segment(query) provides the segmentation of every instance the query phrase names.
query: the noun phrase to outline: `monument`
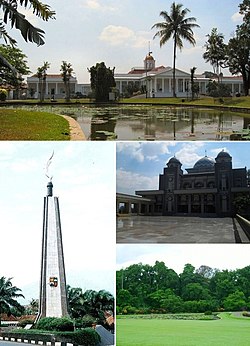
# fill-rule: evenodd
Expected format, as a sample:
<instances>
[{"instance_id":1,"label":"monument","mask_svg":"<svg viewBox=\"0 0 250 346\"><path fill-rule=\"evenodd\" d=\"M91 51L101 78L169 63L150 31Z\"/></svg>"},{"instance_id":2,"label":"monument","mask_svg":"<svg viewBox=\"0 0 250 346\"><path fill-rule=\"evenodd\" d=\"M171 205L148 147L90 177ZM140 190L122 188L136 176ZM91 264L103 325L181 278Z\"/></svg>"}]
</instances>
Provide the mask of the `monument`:
<instances>
[{"instance_id":1,"label":"monument","mask_svg":"<svg viewBox=\"0 0 250 346\"><path fill-rule=\"evenodd\" d=\"M37 319L38 320L43 317L59 317L68 316L68 307L66 287L66 280L64 260L61 226L59 204L58 197L53 197L53 191L52 176L49 176L48 171L53 155L53 153L47 164L46 171L46 175L49 179L47 186L47 194L44 198L43 226L42 245L41 273L40 284L40 288L39 311Z\"/></svg>"}]
</instances>

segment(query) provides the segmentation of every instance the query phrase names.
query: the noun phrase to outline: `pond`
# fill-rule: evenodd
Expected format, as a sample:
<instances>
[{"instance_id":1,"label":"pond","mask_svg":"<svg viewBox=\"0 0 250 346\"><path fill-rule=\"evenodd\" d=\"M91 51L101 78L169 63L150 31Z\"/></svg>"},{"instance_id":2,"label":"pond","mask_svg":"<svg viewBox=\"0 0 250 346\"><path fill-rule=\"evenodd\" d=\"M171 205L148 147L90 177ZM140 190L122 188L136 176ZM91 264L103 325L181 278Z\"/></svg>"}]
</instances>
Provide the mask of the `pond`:
<instances>
[{"instance_id":1,"label":"pond","mask_svg":"<svg viewBox=\"0 0 250 346\"><path fill-rule=\"evenodd\" d=\"M45 106L39 106L36 110L44 110L59 114L69 115L76 119L80 125L85 135L88 140L176 140L180 141L185 140L223 140L242 139L243 134L245 134L245 139L249 140L250 114L213 109L199 109L190 107L150 106L145 105L97 106L81 105L74 106L61 106L57 105Z\"/></svg>"}]
</instances>

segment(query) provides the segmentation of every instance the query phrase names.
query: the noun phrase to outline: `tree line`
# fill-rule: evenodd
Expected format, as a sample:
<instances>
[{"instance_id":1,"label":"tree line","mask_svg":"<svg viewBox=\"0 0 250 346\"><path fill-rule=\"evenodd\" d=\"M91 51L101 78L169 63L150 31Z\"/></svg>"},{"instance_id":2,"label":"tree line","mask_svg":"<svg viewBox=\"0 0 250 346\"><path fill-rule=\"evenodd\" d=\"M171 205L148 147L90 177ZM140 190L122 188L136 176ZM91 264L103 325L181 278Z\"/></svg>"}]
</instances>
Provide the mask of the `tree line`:
<instances>
[{"instance_id":1,"label":"tree line","mask_svg":"<svg viewBox=\"0 0 250 346\"><path fill-rule=\"evenodd\" d=\"M197 269L191 264L186 264L181 274L177 274L173 269L168 268L164 262L156 261L153 266L141 263L132 265L124 269L117 271L116 279L117 293L117 314L150 313L154 312L163 313L195 312L218 311L237 311L250 309L250 266L235 270L224 270L214 269L204 264Z\"/></svg>"},{"instance_id":2,"label":"tree line","mask_svg":"<svg viewBox=\"0 0 250 346\"><path fill-rule=\"evenodd\" d=\"M242 16L242 24L237 25L233 36L226 45L224 41L224 35L218 32L218 28L213 28L210 34L207 35L208 39L205 45L205 52L202 57L212 65L215 75L218 79L218 83L209 84L211 95L223 96L230 92L220 82L221 72L221 68L228 68L232 75L242 75L245 96L249 94L250 84L250 38L249 34L250 30L250 0L243 0L239 5L239 12ZM14 0L10 1L0 0L0 9L4 17L0 22L0 37L4 39L11 47L16 47L17 42L11 37L6 29L6 23L19 30L21 34L26 41L35 42L38 46L44 44L44 31L32 25L18 9L31 7L35 16L45 21L55 18L55 13L49 6L38 1L22 0ZM180 4L173 2L170 7L170 11L161 11L159 15L163 18L163 22L153 24L152 29L158 29L153 38L160 37L160 46L165 45L172 37L174 42L173 55L173 96L176 97L176 83L175 76L177 48L183 49L183 39L193 45L196 44L193 29L200 27L196 22L196 18L186 16L191 11ZM114 69L106 68L105 64L101 62L90 68L89 71L91 75L91 86L96 100L101 102L109 100L109 93L115 85L114 76ZM14 75L16 83L22 72L18 71L18 64L13 64L10 57L6 57L0 51L0 65ZM64 71L62 71L66 92L66 99L69 100L69 70L72 69L71 64L64 62ZM46 68L45 63L37 73L43 84L44 78L46 74ZM192 99L197 91L197 86L192 78ZM196 67L191 68L191 75L194 74ZM40 96L43 99L43 90Z\"/></svg>"},{"instance_id":3,"label":"tree line","mask_svg":"<svg viewBox=\"0 0 250 346\"><path fill-rule=\"evenodd\" d=\"M213 66L214 76L219 80L209 86L213 95L220 96L227 96L231 92L219 82L222 75L221 68L228 68L232 75L236 75L241 74L243 79L243 86L245 95L249 95L250 83L250 38L249 34L250 30L250 0L244 0L239 5L239 12L242 16L242 24L237 25L234 35L226 44L224 41L224 35L218 32L218 28L213 28L210 34L207 35L208 39L205 45L205 52L202 57ZM194 46L196 42L194 36L193 29L200 27L196 22L196 18L186 16L191 11L180 4L173 2L169 12L165 11L161 11L160 15L165 21L154 24L152 28L158 30L154 36L160 38L160 47L166 44L172 37L174 42L173 57L173 97L176 97L176 83L175 79L176 59L176 48L183 49L183 39L190 43ZM196 90L193 84L192 89L192 95Z\"/></svg>"},{"instance_id":4,"label":"tree line","mask_svg":"<svg viewBox=\"0 0 250 346\"><path fill-rule=\"evenodd\" d=\"M113 315L114 311L114 298L112 294L105 290L96 291L91 289L84 291L80 287L75 288L67 285L68 310L70 318L74 319L76 326L86 324L91 326L94 323L102 324L107 328L113 328L113 326L108 326L106 322L107 315ZM1 314L14 315L12 316L19 317L25 315L38 315L39 304L37 299L32 299L28 305L24 306L17 300L20 298L24 298L24 296L21 292L21 289L12 284L12 278L0 277L0 326L1 324ZM33 320L29 321L25 323L33 323Z\"/></svg>"}]
</instances>

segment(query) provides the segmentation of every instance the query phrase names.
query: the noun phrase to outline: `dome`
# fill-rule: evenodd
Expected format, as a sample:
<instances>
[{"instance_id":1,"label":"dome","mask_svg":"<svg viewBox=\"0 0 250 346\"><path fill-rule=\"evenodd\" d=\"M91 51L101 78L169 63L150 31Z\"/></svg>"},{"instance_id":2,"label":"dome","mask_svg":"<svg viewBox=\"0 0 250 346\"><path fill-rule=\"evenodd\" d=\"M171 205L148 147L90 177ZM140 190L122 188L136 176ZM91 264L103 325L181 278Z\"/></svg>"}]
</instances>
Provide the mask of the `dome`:
<instances>
[{"instance_id":1,"label":"dome","mask_svg":"<svg viewBox=\"0 0 250 346\"><path fill-rule=\"evenodd\" d=\"M181 162L175 157L174 157L170 158L170 159L167 164L167 165L172 164L177 164L181 165Z\"/></svg>"},{"instance_id":2,"label":"dome","mask_svg":"<svg viewBox=\"0 0 250 346\"><path fill-rule=\"evenodd\" d=\"M154 60L153 56L152 56L149 54L148 54L145 59L146 60Z\"/></svg>"},{"instance_id":3,"label":"dome","mask_svg":"<svg viewBox=\"0 0 250 346\"><path fill-rule=\"evenodd\" d=\"M222 151L218 153L217 158L231 158L230 154L227 152L223 150Z\"/></svg>"},{"instance_id":4,"label":"dome","mask_svg":"<svg viewBox=\"0 0 250 346\"><path fill-rule=\"evenodd\" d=\"M214 159L206 156L198 160L195 164L193 168L200 171L212 170L214 169L214 165L215 163Z\"/></svg>"}]
</instances>

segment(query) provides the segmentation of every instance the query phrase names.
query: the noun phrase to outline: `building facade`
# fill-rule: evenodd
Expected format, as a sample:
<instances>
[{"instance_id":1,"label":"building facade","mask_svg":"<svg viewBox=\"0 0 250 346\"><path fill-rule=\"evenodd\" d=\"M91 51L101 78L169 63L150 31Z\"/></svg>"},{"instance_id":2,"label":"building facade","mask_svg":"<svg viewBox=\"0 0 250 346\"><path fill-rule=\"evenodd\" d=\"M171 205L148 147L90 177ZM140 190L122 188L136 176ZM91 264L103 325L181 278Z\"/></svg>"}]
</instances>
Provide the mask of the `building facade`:
<instances>
[{"instance_id":1,"label":"building facade","mask_svg":"<svg viewBox=\"0 0 250 346\"><path fill-rule=\"evenodd\" d=\"M129 85L136 85L140 89L144 89L147 97L171 97L173 94L173 68L168 66L166 67L162 65L156 67L156 62L150 51L145 58L141 67L133 67L128 73L115 73L114 76L116 84L116 88L121 95L126 93ZM57 99L65 97L65 88L61 74L48 74L46 79L45 92L45 99L53 98ZM191 97L191 76L190 72L186 72L176 68L175 74L176 76L176 95L179 97ZM243 82L241 76L224 76L220 75L220 82L229 86L231 91L232 96L243 93ZM41 88L39 80L35 75L27 78L27 97L32 98L39 99ZM78 84L76 77L72 77L70 81L70 88L72 96L79 93L87 97L91 92L90 84ZM211 78L207 78L204 73L201 75L195 74L195 83L197 83L199 87L199 94L204 95L207 93L207 85L211 80Z\"/></svg>"},{"instance_id":2,"label":"building facade","mask_svg":"<svg viewBox=\"0 0 250 346\"><path fill-rule=\"evenodd\" d=\"M232 168L232 158L228 152L221 151L215 159L206 156L197 161L193 168L186 169L187 173L183 173L181 162L174 156L168 161L167 166L159 176L159 190L136 191L136 195L143 197L145 199L150 199L152 205L150 215L173 215L206 216L217 216L222 217L227 216L231 216L235 213L234 198L244 195L250 196L250 188L248 185L247 172L246 168Z\"/></svg>"},{"instance_id":3,"label":"building facade","mask_svg":"<svg viewBox=\"0 0 250 346\"><path fill-rule=\"evenodd\" d=\"M44 95L46 99L55 98L55 99L60 98L65 98L65 87L64 83L60 74L48 74L46 78L45 85L45 95ZM30 98L39 99L42 86L41 83L36 75L31 76L27 78L28 97ZM70 82L70 90L71 94L75 94L77 90L77 81L76 77L71 77Z\"/></svg>"},{"instance_id":4,"label":"building facade","mask_svg":"<svg viewBox=\"0 0 250 346\"><path fill-rule=\"evenodd\" d=\"M147 97L169 97L173 96L173 67L166 67L162 65L157 67L156 62L150 52L145 58L143 67L134 67L127 73L119 73L115 74L116 87L122 95L125 92L129 84L136 83L139 87L144 86L147 91ZM178 97L191 97L191 73L186 72L176 68L176 93ZM220 82L229 86L230 87L232 96L236 95L238 93L243 93L243 82L241 76L224 76L220 75ZM205 74L200 75L196 74L194 82L199 85L199 94L203 95L207 93L206 86L212 79L206 77Z\"/></svg>"}]
</instances>

